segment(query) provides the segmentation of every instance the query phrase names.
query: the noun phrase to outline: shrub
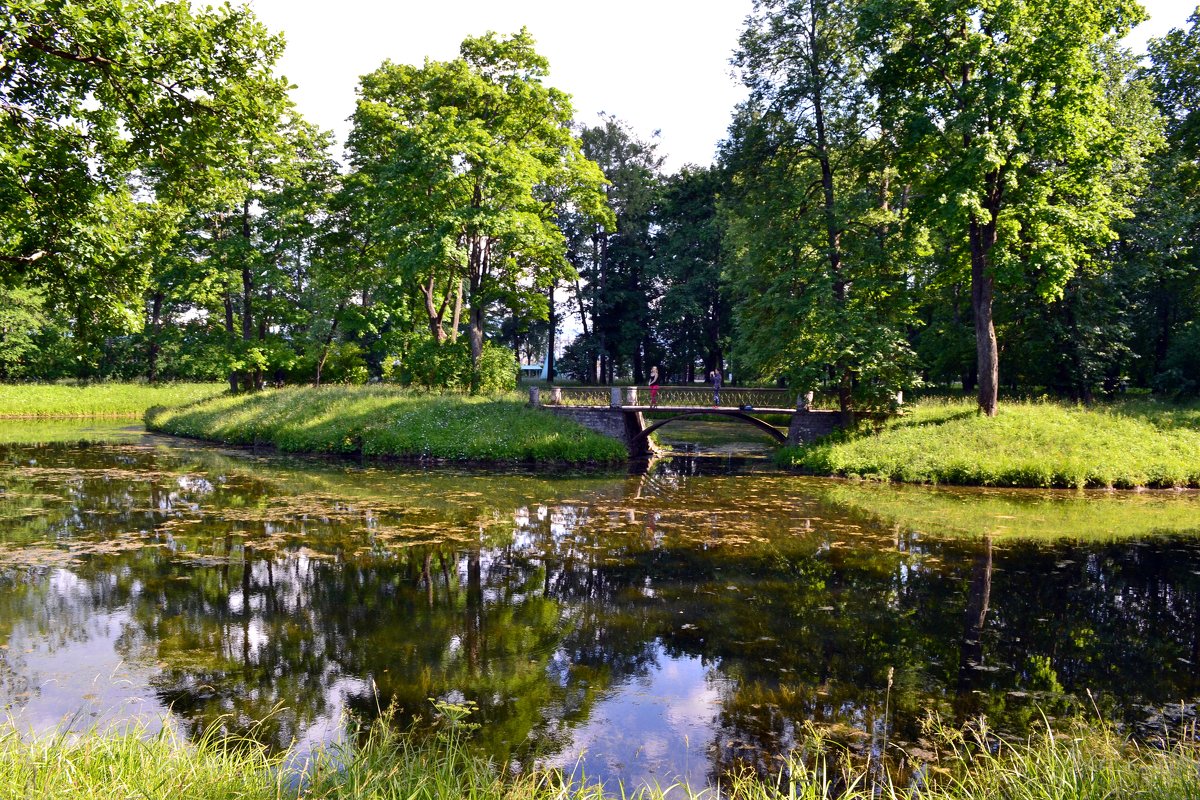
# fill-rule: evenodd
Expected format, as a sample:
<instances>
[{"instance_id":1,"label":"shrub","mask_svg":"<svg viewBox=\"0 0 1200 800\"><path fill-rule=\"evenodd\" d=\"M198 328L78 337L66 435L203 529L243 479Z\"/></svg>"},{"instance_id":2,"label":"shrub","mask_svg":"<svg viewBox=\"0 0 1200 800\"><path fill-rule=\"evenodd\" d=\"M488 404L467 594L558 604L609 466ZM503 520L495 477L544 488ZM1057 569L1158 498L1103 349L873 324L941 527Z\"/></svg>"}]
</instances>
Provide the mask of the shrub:
<instances>
[{"instance_id":1,"label":"shrub","mask_svg":"<svg viewBox=\"0 0 1200 800\"><path fill-rule=\"evenodd\" d=\"M427 337L415 344L406 356L396 356L385 359L385 376L409 384L428 389L447 389L465 391L471 389L471 363L469 345L465 339L440 344ZM478 390L482 393L497 393L514 390L517 382L517 364L514 354L506 348L485 342L480 364Z\"/></svg>"},{"instance_id":2,"label":"shrub","mask_svg":"<svg viewBox=\"0 0 1200 800\"><path fill-rule=\"evenodd\" d=\"M1164 370L1156 376L1153 382L1155 392L1176 398L1200 395L1200 323L1191 320L1172 341L1163 363Z\"/></svg>"}]
</instances>

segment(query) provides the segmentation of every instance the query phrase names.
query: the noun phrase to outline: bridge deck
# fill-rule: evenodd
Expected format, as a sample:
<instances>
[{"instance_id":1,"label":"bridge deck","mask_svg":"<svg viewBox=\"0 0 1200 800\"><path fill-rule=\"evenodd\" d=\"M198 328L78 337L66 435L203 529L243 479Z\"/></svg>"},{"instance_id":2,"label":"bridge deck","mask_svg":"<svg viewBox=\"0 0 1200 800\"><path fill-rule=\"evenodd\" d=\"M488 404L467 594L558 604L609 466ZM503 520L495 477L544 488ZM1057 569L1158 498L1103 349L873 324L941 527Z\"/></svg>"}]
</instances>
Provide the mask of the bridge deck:
<instances>
[{"instance_id":1,"label":"bridge deck","mask_svg":"<svg viewBox=\"0 0 1200 800\"><path fill-rule=\"evenodd\" d=\"M709 405L689 406L670 406L661 404L656 406L645 405L595 406L591 408L614 408L624 411L647 412L704 413L734 412L760 414L794 414L798 412L795 408L789 408L753 407L746 409L736 406L713 406Z\"/></svg>"}]
</instances>

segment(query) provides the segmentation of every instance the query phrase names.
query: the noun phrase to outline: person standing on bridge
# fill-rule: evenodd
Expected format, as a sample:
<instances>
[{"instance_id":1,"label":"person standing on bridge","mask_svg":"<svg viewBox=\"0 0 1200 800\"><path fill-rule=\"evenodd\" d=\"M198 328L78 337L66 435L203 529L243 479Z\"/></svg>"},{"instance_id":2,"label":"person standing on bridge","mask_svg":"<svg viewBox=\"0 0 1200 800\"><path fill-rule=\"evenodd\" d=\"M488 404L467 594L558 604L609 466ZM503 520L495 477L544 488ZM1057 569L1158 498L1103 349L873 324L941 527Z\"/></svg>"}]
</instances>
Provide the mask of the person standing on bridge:
<instances>
[{"instance_id":1,"label":"person standing on bridge","mask_svg":"<svg viewBox=\"0 0 1200 800\"><path fill-rule=\"evenodd\" d=\"M709 373L713 388L713 406L716 407L720 405L720 392L722 381L722 377L719 370L714 370Z\"/></svg>"},{"instance_id":2,"label":"person standing on bridge","mask_svg":"<svg viewBox=\"0 0 1200 800\"><path fill-rule=\"evenodd\" d=\"M652 366L650 370L649 380L650 396L650 405L652 408L657 406L657 397L659 386L659 376L657 366Z\"/></svg>"}]
</instances>

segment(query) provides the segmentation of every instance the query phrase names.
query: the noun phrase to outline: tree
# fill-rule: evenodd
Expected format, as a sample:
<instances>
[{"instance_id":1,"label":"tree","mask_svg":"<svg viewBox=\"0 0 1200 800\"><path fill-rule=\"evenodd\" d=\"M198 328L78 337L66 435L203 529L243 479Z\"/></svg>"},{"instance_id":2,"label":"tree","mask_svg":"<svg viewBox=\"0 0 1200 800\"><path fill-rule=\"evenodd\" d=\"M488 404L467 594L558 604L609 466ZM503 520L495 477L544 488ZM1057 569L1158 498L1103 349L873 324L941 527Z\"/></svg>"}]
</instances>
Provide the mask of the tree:
<instances>
[{"instance_id":1,"label":"tree","mask_svg":"<svg viewBox=\"0 0 1200 800\"><path fill-rule=\"evenodd\" d=\"M1067 281L1113 236L1112 222L1127 213L1128 198L1110 185L1110 173L1126 133L1113 124L1101 61L1104 44L1115 42L1144 16L1134 0L1061 0L1049 4L991 0L870 0L864 7L862 31L877 60L871 79L883 102L885 127L897 131L902 169L915 188L914 201L925 221L959 235L949 268L969 267L976 345L979 408L989 416L997 412L999 354L992 310L995 294L1029 276L1043 298L1059 297Z\"/></svg>"},{"instance_id":2,"label":"tree","mask_svg":"<svg viewBox=\"0 0 1200 800\"><path fill-rule=\"evenodd\" d=\"M546 318L544 289L555 279L570 274L563 235L556 224L556 198L563 198L597 220L609 220L601 189L604 179L599 169L581 154L579 142L570 129L572 110L567 94L543 85L549 63L535 52L533 38L524 29L509 38L490 33L463 41L459 59L416 67L387 63L363 78L349 146L352 164L371 191L368 210L374 235L386 240L390 263L398 278L421 289L434 338L442 339L445 309L463 285L473 371L478 371L490 308L499 303L533 309L535 316Z\"/></svg>"},{"instance_id":3,"label":"tree","mask_svg":"<svg viewBox=\"0 0 1200 800\"><path fill-rule=\"evenodd\" d=\"M188 3L145 0L51 0L11 0L0 9L0 229L0 281L41 287L49 302L72 306L79 324L94 323L136 329L147 264L121 258L135 235L136 207L149 201L180 208L220 183L221 154L237 131L283 94L287 86L270 72L283 47L281 38L269 35L246 7L192 12Z\"/></svg>"},{"instance_id":4,"label":"tree","mask_svg":"<svg viewBox=\"0 0 1200 800\"><path fill-rule=\"evenodd\" d=\"M1138 203L1136 217L1123 231L1121 246L1121 268L1131 286L1129 305L1137 334L1134 347L1141 357L1140 378L1167 393L1200 393L1200 360L1196 355L1196 343L1200 333L1200 227L1200 115L1194 99L1200 94L1200 8L1190 16L1188 29L1176 29L1149 43L1149 62L1143 73L1152 85L1155 103L1164 121L1168 146L1158 153L1150 165L1150 187Z\"/></svg>"},{"instance_id":5,"label":"tree","mask_svg":"<svg viewBox=\"0 0 1200 800\"><path fill-rule=\"evenodd\" d=\"M906 259L891 179L891 137L874 120L875 107L866 85L864 55L854 38L859 0L759 0L743 34L736 60L751 95L735 117L722 158L731 175L725 206L729 223L730 281L737 303L738 358L747 372L761 379L785 378L811 389L829 374L837 388L840 410L848 414L855 397L876 402L907 383L906 300Z\"/></svg>"},{"instance_id":6,"label":"tree","mask_svg":"<svg viewBox=\"0 0 1200 800\"><path fill-rule=\"evenodd\" d=\"M663 159L654 140L640 140L627 124L610 115L604 115L602 123L582 130L581 137L584 155L598 164L608 180L604 190L616 224L576 215L574 226L568 230L568 254L583 280L574 287L583 333L573 345L573 355L589 353L588 361L597 366L580 377L610 384L619 374L631 375L636 382L643 381L645 356L652 334L651 307L654 293L651 284L654 213L661 185L660 171Z\"/></svg>"},{"instance_id":7,"label":"tree","mask_svg":"<svg viewBox=\"0 0 1200 800\"><path fill-rule=\"evenodd\" d=\"M295 354L290 342L280 335L308 325L305 306L314 311L309 291L312 286L311 261L334 182L335 166L328 154L329 136L299 118L284 97L277 105L263 109L263 116L240 131L240 138L223 163L225 189L208 203L195 205L184 222L177 255L178 269L163 272L164 279L178 281L172 286L156 283L155 292L182 297L186 305L203 307L212 318L223 321L225 358L231 390L262 388L267 371L286 369Z\"/></svg>"},{"instance_id":8,"label":"tree","mask_svg":"<svg viewBox=\"0 0 1200 800\"><path fill-rule=\"evenodd\" d=\"M719 168L686 167L665 180L656 216L657 230L655 234L655 278L662 284L662 295L657 308L657 332L666 360L667 375L673 374L690 383L695 379L697 358L709 369L723 369L725 343L731 331L731 315L722 278L724 225L718 211L719 197L726 178Z\"/></svg>"}]
</instances>

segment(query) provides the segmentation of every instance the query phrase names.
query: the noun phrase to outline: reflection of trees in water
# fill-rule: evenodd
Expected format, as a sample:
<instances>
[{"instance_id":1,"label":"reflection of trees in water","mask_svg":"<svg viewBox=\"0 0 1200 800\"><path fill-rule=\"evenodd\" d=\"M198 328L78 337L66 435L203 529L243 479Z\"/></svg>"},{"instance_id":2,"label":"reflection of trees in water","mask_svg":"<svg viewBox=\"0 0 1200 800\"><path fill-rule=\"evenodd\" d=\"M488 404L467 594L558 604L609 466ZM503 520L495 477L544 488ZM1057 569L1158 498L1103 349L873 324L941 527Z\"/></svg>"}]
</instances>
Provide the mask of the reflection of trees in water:
<instances>
[{"instance_id":1,"label":"reflection of trees in water","mask_svg":"<svg viewBox=\"0 0 1200 800\"><path fill-rule=\"evenodd\" d=\"M223 713L236 728L270 717L254 734L281 747L346 706L367 716L394 701L407 719L430 712L428 698L456 693L479 704L480 745L502 761L560 749L606 691L654 669L659 658L699 657L721 679L711 761L715 772L745 760L773 770L761 755L786 751L808 720L867 750L881 747L889 667L895 669L887 731L892 741L916 742L922 716L931 709L958 721L982 712L1003 727L1021 728L1037 703L1063 703L1048 691L1092 689L1104 702L1175 702L1198 695L1193 667L1200 649L1200 556L1189 542L1044 547L936 539L873 527L869 521L789 493L785 478L696 476L672 469L610 481L597 490L537 506L541 484L529 478L474 476L462 501L426 501L419 492L451 491L453 480L426 485L413 475L395 479L386 503L359 496L350 512L304 496L291 497L293 508L267 505L281 495L280 483L232 471L228 461L204 462L204 480L181 481L149 454L121 467L161 470L152 480L96 475L82 479L29 478L38 493L62 490L71 499L8 533L9 541L118 537L139 531L154 546L127 552L96 552L68 570L78 580L71 592L15 568L0 568L0 640L8 641L17 625L52 644L59 637L85 637L93 612L127 606L133 618L118 643L124 657L163 663L155 688L195 732ZM350 485L355 476L287 474L287 482ZM383 531L414 530L413 536L387 539Z\"/></svg>"}]
</instances>

